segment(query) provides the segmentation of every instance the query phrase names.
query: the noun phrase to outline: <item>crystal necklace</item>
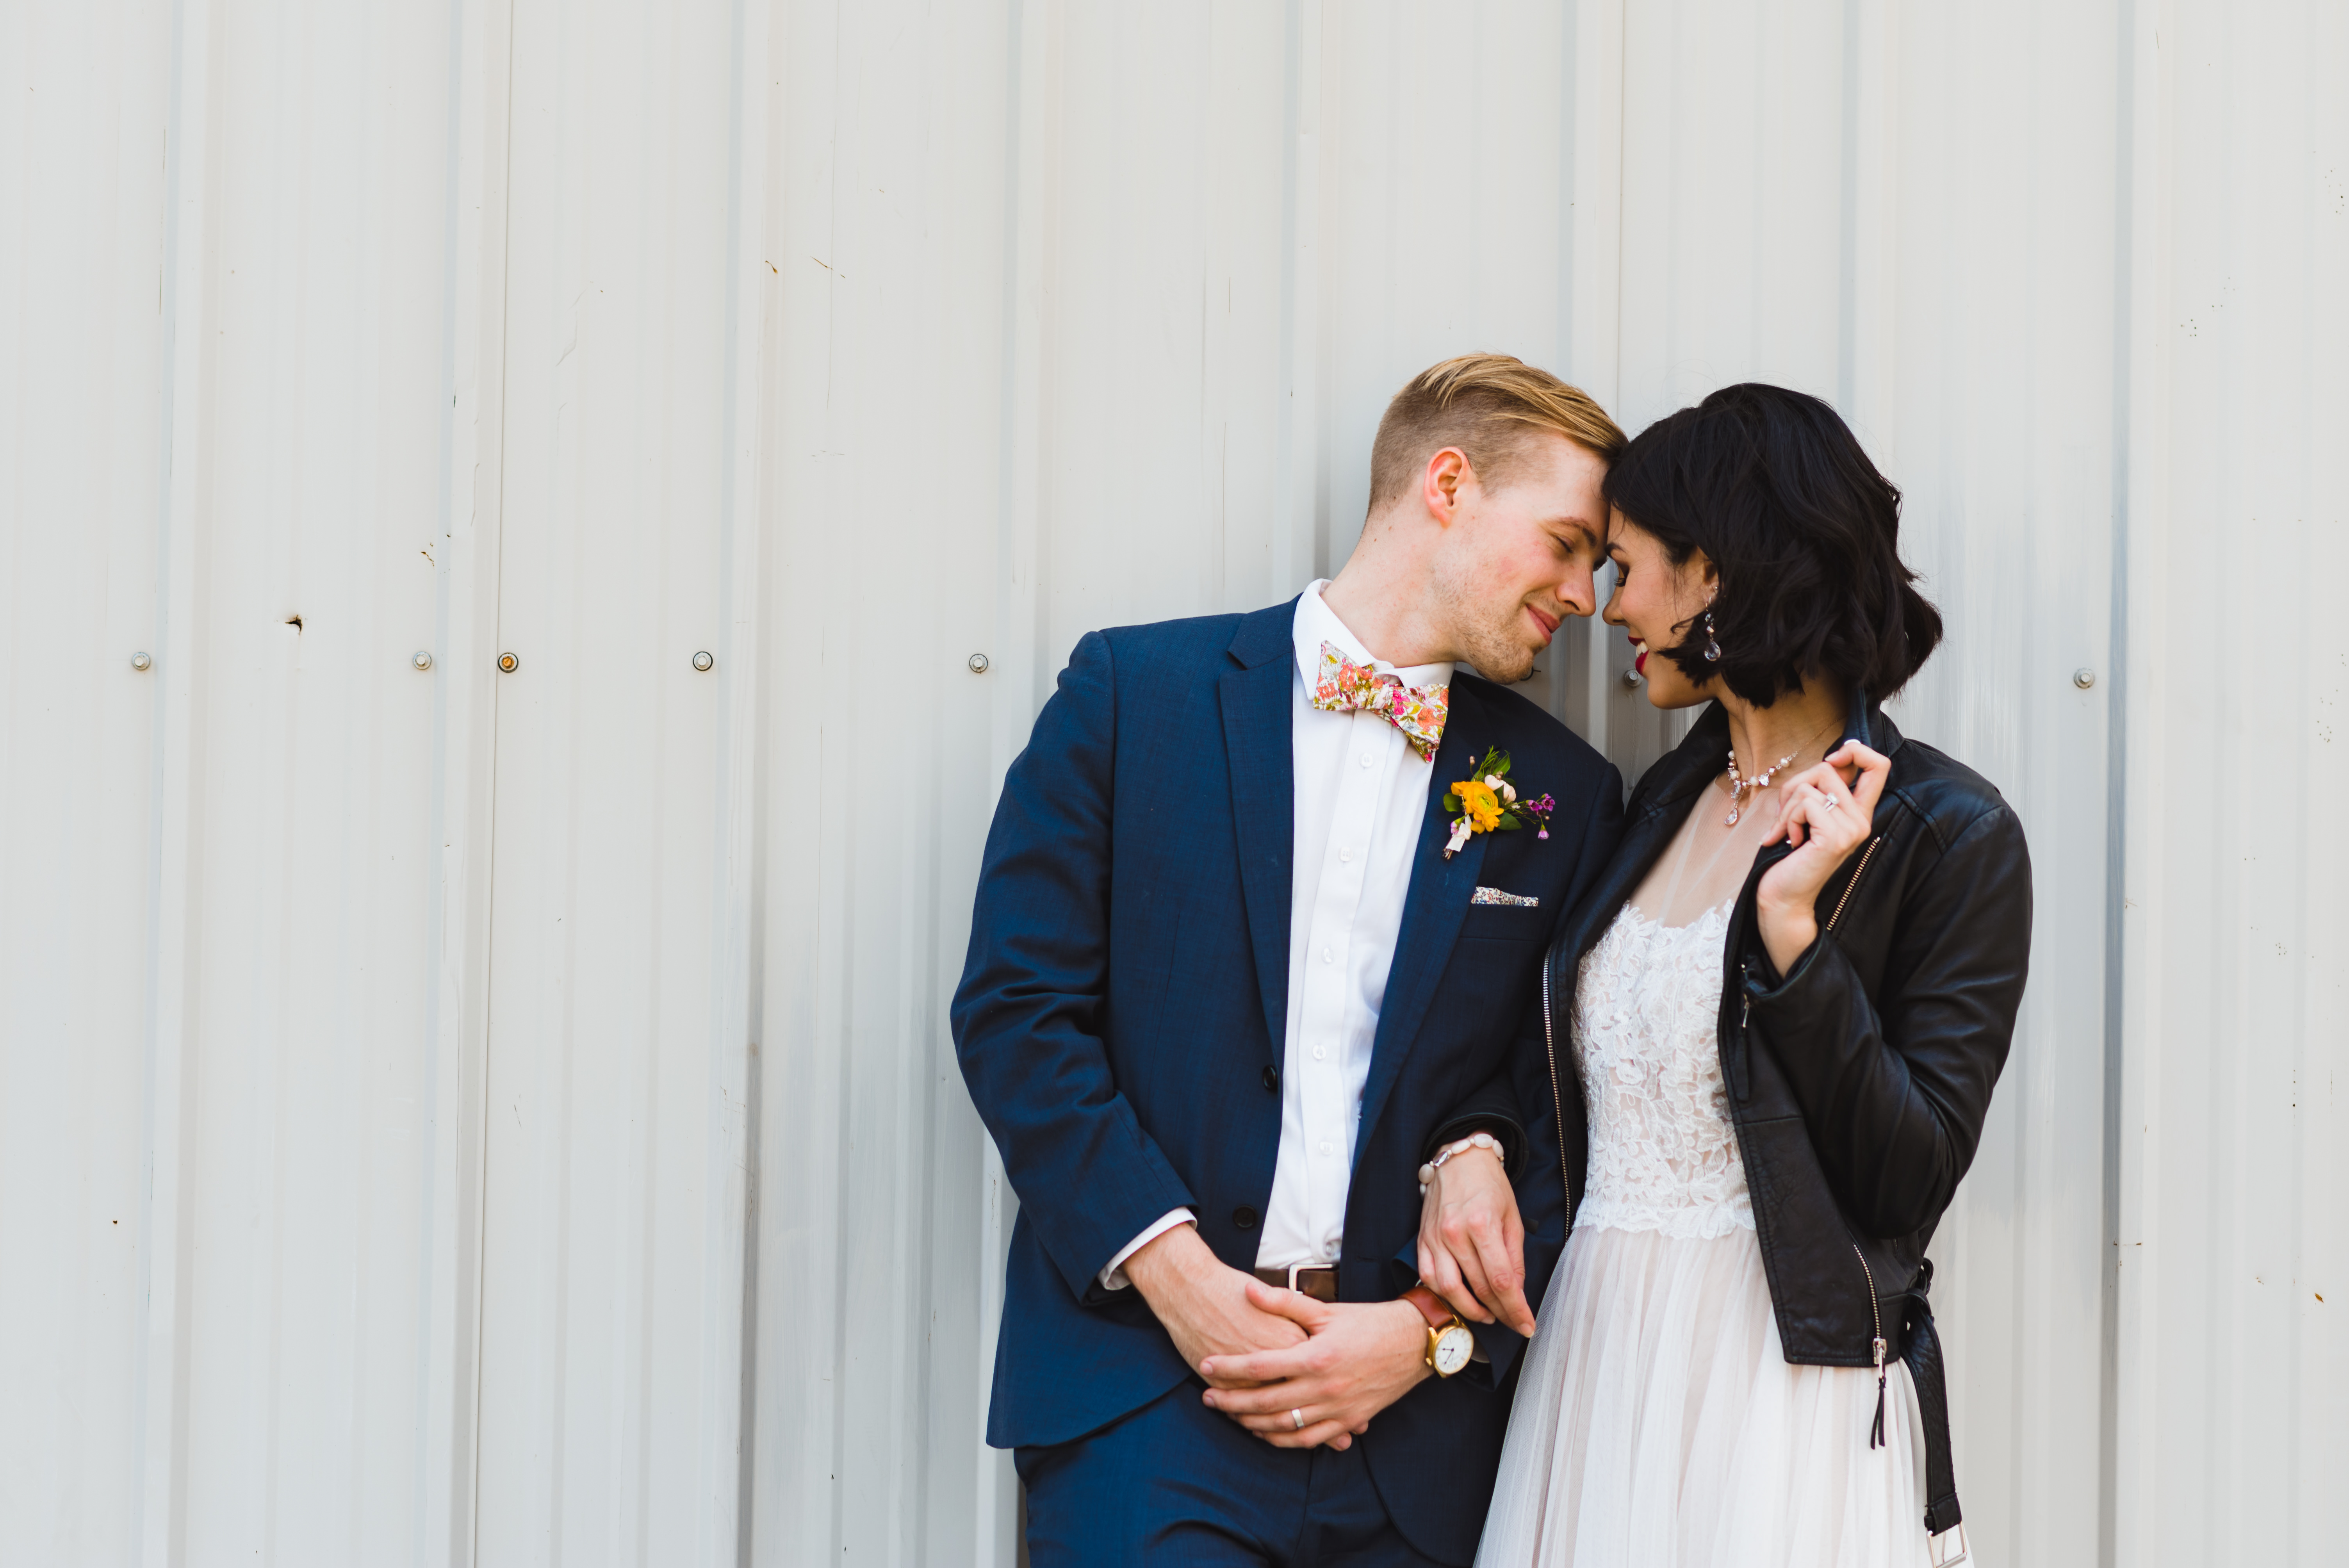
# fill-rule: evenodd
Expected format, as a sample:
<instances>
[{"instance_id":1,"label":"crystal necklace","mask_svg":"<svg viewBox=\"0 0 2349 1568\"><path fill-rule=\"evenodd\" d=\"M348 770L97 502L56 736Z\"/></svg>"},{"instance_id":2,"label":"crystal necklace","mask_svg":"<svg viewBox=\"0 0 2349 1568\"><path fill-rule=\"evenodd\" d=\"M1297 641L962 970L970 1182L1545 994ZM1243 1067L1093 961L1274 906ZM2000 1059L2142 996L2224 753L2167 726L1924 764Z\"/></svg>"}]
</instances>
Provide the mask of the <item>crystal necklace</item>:
<instances>
[{"instance_id":1,"label":"crystal necklace","mask_svg":"<svg viewBox=\"0 0 2349 1568\"><path fill-rule=\"evenodd\" d=\"M1750 777L1740 776L1736 756L1733 748L1730 753L1727 770L1732 790L1732 805L1723 824L1734 827L1741 818L1743 796L1749 791L1756 792L1768 787L1777 774L1794 761L1798 753L1792 753L1779 758L1777 762Z\"/></svg>"},{"instance_id":2,"label":"crystal necklace","mask_svg":"<svg viewBox=\"0 0 2349 1568\"><path fill-rule=\"evenodd\" d=\"M1744 795L1768 788L1777 775L1820 738L1816 736L1794 752L1781 758L1773 765L1749 777L1740 775L1735 749L1730 749L1727 771L1732 789L1732 805L1723 824L1734 827L1741 818Z\"/></svg>"}]
</instances>

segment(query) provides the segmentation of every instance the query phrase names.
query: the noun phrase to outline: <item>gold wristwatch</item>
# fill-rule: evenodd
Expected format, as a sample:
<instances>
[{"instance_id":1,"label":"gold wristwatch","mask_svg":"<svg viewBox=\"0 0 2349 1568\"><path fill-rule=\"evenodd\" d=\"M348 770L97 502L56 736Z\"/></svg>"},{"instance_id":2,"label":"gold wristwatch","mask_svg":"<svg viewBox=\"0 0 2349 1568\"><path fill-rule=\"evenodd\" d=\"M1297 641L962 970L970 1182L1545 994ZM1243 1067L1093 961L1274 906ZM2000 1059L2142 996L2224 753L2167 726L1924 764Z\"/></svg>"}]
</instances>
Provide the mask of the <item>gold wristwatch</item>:
<instances>
[{"instance_id":1,"label":"gold wristwatch","mask_svg":"<svg viewBox=\"0 0 2349 1568\"><path fill-rule=\"evenodd\" d=\"M1428 1339L1424 1364L1440 1377L1448 1378L1470 1365L1476 1346L1471 1330L1443 1299L1422 1283L1405 1293L1402 1298L1414 1305L1426 1320Z\"/></svg>"}]
</instances>

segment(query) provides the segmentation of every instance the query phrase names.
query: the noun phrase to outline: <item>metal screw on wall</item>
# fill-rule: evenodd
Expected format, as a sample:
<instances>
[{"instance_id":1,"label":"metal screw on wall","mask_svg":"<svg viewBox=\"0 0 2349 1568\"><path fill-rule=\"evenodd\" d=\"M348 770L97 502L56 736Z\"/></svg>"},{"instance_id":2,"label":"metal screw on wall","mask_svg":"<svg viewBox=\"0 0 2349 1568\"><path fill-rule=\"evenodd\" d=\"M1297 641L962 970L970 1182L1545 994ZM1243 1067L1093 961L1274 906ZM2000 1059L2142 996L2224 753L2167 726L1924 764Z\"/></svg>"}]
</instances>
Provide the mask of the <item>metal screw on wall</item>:
<instances>
[{"instance_id":1,"label":"metal screw on wall","mask_svg":"<svg viewBox=\"0 0 2349 1568\"><path fill-rule=\"evenodd\" d=\"M1640 685L1641 677L1637 668L1627 668L1623 674L1622 684L1628 688L1635 689Z\"/></svg>"},{"instance_id":2,"label":"metal screw on wall","mask_svg":"<svg viewBox=\"0 0 2349 1568\"><path fill-rule=\"evenodd\" d=\"M2072 678L2075 686L2084 690L2092 688L2097 680L2096 672L2092 668L2083 666L2075 672Z\"/></svg>"},{"instance_id":3,"label":"metal screw on wall","mask_svg":"<svg viewBox=\"0 0 2349 1568\"><path fill-rule=\"evenodd\" d=\"M153 661L150 655L142 650L132 654L129 663L134 671L144 673L150 668Z\"/></svg>"},{"instance_id":4,"label":"metal screw on wall","mask_svg":"<svg viewBox=\"0 0 2349 1568\"><path fill-rule=\"evenodd\" d=\"M692 655L691 662L692 667L698 672L709 672L714 665L714 659L711 654L706 651L698 651Z\"/></svg>"},{"instance_id":5,"label":"metal screw on wall","mask_svg":"<svg viewBox=\"0 0 2349 1568\"><path fill-rule=\"evenodd\" d=\"M983 653L973 653L967 661L968 669L974 674L985 674L990 666L988 657Z\"/></svg>"},{"instance_id":6,"label":"metal screw on wall","mask_svg":"<svg viewBox=\"0 0 2349 1568\"><path fill-rule=\"evenodd\" d=\"M503 673L512 673L519 668L519 657L512 652L502 653L497 661L497 667Z\"/></svg>"},{"instance_id":7,"label":"metal screw on wall","mask_svg":"<svg viewBox=\"0 0 2349 1568\"><path fill-rule=\"evenodd\" d=\"M410 662L413 667L419 672L428 671L431 668L433 662L431 654L425 650L419 650L412 655Z\"/></svg>"}]
</instances>

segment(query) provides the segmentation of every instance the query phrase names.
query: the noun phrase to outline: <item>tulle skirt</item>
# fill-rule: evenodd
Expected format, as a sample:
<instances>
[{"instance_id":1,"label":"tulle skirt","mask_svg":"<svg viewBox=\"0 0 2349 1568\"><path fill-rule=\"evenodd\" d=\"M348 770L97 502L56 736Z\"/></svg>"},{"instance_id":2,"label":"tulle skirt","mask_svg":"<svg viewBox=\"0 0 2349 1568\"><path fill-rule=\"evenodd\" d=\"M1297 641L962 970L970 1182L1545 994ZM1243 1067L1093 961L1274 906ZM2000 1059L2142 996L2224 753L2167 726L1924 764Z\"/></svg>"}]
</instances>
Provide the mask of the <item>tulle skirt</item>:
<instances>
[{"instance_id":1,"label":"tulle skirt","mask_svg":"<svg viewBox=\"0 0 2349 1568\"><path fill-rule=\"evenodd\" d=\"M1499 1478L1476 1562L1479 1568L1908 1568L1930 1563L1923 1517L1922 1427L1906 1367L1893 1363L1886 1388L1886 1447L1868 1446L1878 1392L1873 1368L1792 1366L1785 1360L1755 1234L1743 1227L1719 1238L1681 1239L1649 1231L1578 1230L1542 1311L1514 1404Z\"/></svg>"}]
</instances>

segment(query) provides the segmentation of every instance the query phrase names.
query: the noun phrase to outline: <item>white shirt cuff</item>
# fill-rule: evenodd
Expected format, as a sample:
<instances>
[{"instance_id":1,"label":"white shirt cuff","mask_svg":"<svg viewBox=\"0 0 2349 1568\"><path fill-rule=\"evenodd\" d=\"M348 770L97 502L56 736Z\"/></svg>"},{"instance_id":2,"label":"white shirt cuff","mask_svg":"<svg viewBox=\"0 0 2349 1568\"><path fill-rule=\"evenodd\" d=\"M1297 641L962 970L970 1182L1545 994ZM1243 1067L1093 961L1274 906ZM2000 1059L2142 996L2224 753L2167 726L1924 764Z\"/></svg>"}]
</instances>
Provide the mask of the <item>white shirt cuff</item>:
<instances>
[{"instance_id":1,"label":"white shirt cuff","mask_svg":"<svg viewBox=\"0 0 2349 1568\"><path fill-rule=\"evenodd\" d=\"M1182 1208L1168 1212L1145 1229L1116 1253L1100 1273L1099 1279L1104 1289L1114 1291L1129 1288L1131 1282L1123 1271L1123 1263L1144 1245L1177 1225L1195 1222L1195 1215L1188 1208Z\"/></svg>"}]
</instances>

